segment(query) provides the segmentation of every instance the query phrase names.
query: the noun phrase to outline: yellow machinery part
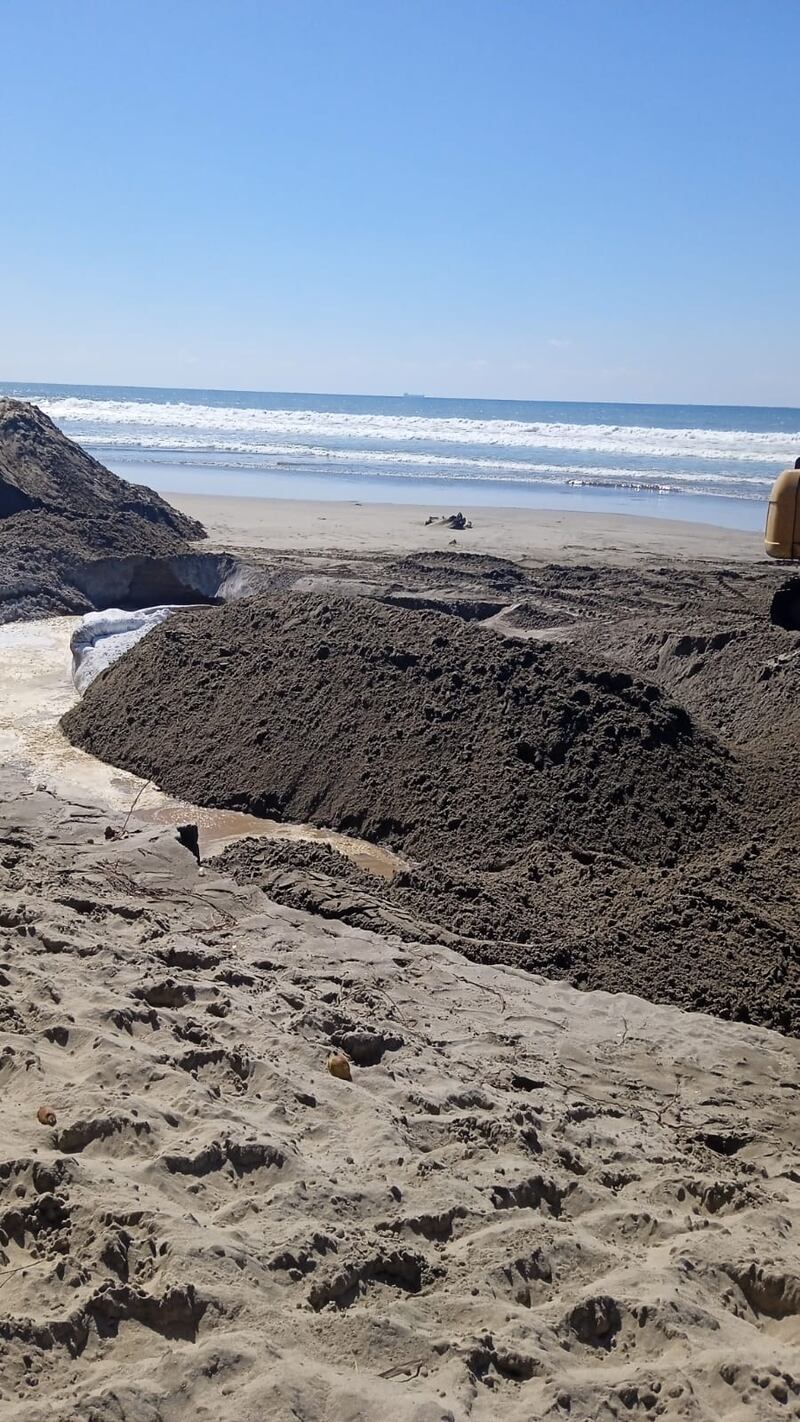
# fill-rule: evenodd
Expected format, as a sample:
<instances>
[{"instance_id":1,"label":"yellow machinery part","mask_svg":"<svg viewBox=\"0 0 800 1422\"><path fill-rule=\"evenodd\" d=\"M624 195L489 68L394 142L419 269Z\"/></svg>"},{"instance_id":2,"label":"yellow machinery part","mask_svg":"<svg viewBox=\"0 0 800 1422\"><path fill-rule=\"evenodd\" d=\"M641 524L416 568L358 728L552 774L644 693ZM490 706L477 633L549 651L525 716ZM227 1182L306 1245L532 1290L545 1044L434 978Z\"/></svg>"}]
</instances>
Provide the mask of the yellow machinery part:
<instances>
[{"instance_id":1,"label":"yellow machinery part","mask_svg":"<svg viewBox=\"0 0 800 1422\"><path fill-rule=\"evenodd\" d=\"M770 495L767 514L765 534L765 550L768 555L777 559L800 559L800 469L787 469L778 476L773 485Z\"/></svg>"}]
</instances>

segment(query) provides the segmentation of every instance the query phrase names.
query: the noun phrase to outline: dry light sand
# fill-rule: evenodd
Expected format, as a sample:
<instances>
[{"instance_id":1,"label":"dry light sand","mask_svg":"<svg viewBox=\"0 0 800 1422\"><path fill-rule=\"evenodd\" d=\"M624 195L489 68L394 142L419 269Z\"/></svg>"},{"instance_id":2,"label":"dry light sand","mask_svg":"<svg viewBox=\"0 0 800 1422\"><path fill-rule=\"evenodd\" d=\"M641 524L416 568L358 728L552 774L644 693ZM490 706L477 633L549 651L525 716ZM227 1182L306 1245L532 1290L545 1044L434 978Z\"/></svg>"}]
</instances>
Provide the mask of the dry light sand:
<instances>
[{"instance_id":1,"label":"dry light sand","mask_svg":"<svg viewBox=\"0 0 800 1422\"><path fill-rule=\"evenodd\" d=\"M0 1418L24 1422L396 1422L438 1422L774 1419L800 1416L800 1112L800 1043L763 1030L470 962L445 947L405 943L280 905L199 865L170 828L147 826L121 836L122 800L132 787L58 750L52 709L69 698L63 666L11 691L20 650L11 631L0 647L0 676L9 692L0 731L5 767L0 774L0 1130ZM442 533L418 526L415 510L263 507L259 525L246 501L175 500L206 520L213 540L309 549L425 547ZM657 554L754 557L757 541L720 531L535 515L539 554L578 559L601 544L611 559ZM514 555L529 536L517 514L481 512L482 548ZM344 1047L354 1061L350 1083L325 1071L330 1050ZM64 652L57 625L47 624L43 639ZM315 545L308 532L316 517L329 523Z\"/></svg>"},{"instance_id":2,"label":"dry light sand","mask_svg":"<svg viewBox=\"0 0 800 1422\"><path fill-rule=\"evenodd\" d=\"M31 789L5 772L0 807L4 1025L1 1202L4 1364L0 1416L30 1422L54 1418L167 1422L180 1418L281 1419L447 1419L768 1418L800 1415L797 1111L799 1043L627 998L583 993L518 972L469 964L447 949L405 945L289 910L203 871L167 831L105 841L106 817ZM341 1043L357 1061L350 1084L325 1072L328 1050ZM55 1127L36 1121L42 1104L56 1113Z\"/></svg>"},{"instance_id":3,"label":"dry light sand","mask_svg":"<svg viewBox=\"0 0 800 1422\"><path fill-rule=\"evenodd\" d=\"M267 548L313 552L350 551L368 553L448 548L454 538L460 551L489 553L514 559L532 556L573 562L599 555L606 561L625 562L664 557L748 560L764 556L762 535L674 520L510 508L480 508L463 511L473 520L474 528L455 532L441 524L426 525L427 517L453 514L453 506L372 504L169 494L168 499L183 512L203 523L213 544L233 548Z\"/></svg>"}]
</instances>

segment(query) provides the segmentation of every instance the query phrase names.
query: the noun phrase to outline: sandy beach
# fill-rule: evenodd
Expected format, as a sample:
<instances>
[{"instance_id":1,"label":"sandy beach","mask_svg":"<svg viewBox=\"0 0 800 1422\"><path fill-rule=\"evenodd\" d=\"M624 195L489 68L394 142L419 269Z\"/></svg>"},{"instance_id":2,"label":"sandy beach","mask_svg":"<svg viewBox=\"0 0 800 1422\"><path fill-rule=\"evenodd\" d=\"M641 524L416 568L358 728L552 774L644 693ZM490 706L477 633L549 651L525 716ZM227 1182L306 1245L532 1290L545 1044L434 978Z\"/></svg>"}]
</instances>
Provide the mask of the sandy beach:
<instances>
[{"instance_id":1,"label":"sandy beach","mask_svg":"<svg viewBox=\"0 0 800 1422\"><path fill-rule=\"evenodd\" d=\"M797 1118L800 1054L796 1040L619 995L584 993L534 975L473 964L441 946L411 945L287 908L204 867L165 829L108 838L119 817L43 792L5 771L0 781L4 1147L0 1193L3 1364L0 1415L16 1422L204 1418L371 1422L382 1415L408 1422L522 1422L532 1418L767 1419L800 1415ZM345 1049L352 1061L350 1082L326 1071L328 1055Z\"/></svg>"},{"instance_id":2,"label":"sandy beach","mask_svg":"<svg viewBox=\"0 0 800 1422\"><path fill-rule=\"evenodd\" d=\"M800 407L797 348L797 68L800 4L301 0L175 0L168 5L7 1L2 16L3 213L0 390L0 1422L800 1422Z\"/></svg>"},{"instance_id":3,"label":"sandy beach","mask_svg":"<svg viewBox=\"0 0 800 1422\"><path fill-rule=\"evenodd\" d=\"M525 1422L531 1419L767 1422L800 1414L797 897L788 866L800 828L784 787L797 772L797 606L790 579L762 559L758 538L699 525L481 510L471 531L425 523L431 509L204 498L177 501L210 535L201 542L155 500L131 524L124 491L108 485L120 515L66 520L59 506L6 519L5 626L0 628L0 987L3 1154L0 1163L0 1417L9 1422L298 1422ZM77 700L68 641L82 610L170 587L195 604L163 622ZM93 466L71 449L75 508L91 497ZM29 462L18 460L6 477L24 484Z\"/></svg>"},{"instance_id":4,"label":"sandy beach","mask_svg":"<svg viewBox=\"0 0 800 1422\"><path fill-rule=\"evenodd\" d=\"M764 557L762 536L706 524L675 520L540 510L482 507L462 510L473 522L473 528L455 532L441 523L425 524L428 518L442 519L458 511L450 505L368 504L176 494L168 494L171 504L206 527L211 544L227 548L281 549L302 552L402 553L451 547L455 538L457 549L517 559L576 561L593 557L620 563L660 558L750 561Z\"/></svg>"}]
</instances>

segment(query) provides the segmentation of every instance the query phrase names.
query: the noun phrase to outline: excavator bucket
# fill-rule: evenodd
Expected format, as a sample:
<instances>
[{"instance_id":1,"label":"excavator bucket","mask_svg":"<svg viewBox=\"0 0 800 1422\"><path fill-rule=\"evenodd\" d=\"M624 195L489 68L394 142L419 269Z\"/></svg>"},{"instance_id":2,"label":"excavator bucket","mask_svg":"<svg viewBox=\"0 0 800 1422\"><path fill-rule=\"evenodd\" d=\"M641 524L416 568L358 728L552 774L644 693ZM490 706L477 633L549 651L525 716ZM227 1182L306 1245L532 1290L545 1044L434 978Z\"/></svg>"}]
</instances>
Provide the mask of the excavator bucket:
<instances>
[{"instance_id":1,"label":"excavator bucket","mask_svg":"<svg viewBox=\"0 0 800 1422\"><path fill-rule=\"evenodd\" d=\"M765 551L771 557L785 560L800 559L800 469L787 469L778 476L773 485L769 499L765 535Z\"/></svg>"}]
</instances>

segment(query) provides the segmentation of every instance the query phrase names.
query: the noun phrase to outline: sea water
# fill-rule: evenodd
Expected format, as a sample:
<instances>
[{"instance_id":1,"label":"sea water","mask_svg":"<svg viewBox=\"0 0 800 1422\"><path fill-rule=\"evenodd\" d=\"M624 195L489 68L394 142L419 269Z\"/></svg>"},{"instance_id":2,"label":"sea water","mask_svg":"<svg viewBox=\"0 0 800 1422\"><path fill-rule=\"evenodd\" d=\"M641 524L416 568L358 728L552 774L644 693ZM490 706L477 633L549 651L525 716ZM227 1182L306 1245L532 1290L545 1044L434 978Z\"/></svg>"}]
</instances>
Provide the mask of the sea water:
<instances>
[{"instance_id":1,"label":"sea water","mask_svg":"<svg viewBox=\"0 0 800 1422\"><path fill-rule=\"evenodd\" d=\"M169 492L418 503L461 508L496 505L637 513L754 529L763 527L766 497L775 475L800 455L800 409L766 407L645 405L370 396L0 383L0 392L34 400L67 433L123 477Z\"/></svg>"}]
</instances>

